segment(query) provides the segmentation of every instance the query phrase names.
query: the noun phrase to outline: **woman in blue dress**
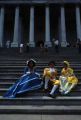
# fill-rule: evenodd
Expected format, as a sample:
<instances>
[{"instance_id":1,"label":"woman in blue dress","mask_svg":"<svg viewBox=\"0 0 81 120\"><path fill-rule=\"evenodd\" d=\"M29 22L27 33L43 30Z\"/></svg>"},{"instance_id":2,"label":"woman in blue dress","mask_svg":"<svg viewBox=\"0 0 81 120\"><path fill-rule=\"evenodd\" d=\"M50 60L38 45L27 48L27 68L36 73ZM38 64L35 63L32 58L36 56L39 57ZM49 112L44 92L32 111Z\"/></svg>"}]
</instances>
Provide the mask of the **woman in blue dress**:
<instances>
[{"instance_id":1,"label":"woman in blue dress","mask_svg":"<svg viewBox=\"0 0 81 120\"><path fill-rule=\"evenodd\" d=\"M36 61L32 59L31 58L28 62L27 60L27 65L24 70L24 75L23 75L15 82L16 83L12 85L5 94L4 97L14 98L17 94L19 94L32 90L38 89L42 87L43 83L41 78L40 77L40 73L39 75L36 71Z\"/></svg>"}]
</instances>

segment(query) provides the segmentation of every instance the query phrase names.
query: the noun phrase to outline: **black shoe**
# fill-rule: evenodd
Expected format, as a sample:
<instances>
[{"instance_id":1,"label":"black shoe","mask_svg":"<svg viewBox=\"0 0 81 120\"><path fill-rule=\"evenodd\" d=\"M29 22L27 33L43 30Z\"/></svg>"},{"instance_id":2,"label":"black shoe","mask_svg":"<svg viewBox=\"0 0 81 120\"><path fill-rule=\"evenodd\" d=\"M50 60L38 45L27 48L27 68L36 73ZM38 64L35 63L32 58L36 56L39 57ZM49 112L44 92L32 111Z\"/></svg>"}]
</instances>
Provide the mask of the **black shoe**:
<instances>
[{"instance_id":1,"label":"black shoe","mask_svg":"<svg viewBox=\"0 0 81 120\"><path fill-rule=\"evenodd\" d=\"M44 89L45 92L48 92L48 89Z\"/></svg>"},{"instance_id":2,"label":"black shoe","mask_svg":"<svg viewBox=\"0 0 81 120\"><path fill-rule=\"evenodd\" d=\"M56 96L52 94L49 94L49 97L55 98Z\"/></svg>"}]
</instances>

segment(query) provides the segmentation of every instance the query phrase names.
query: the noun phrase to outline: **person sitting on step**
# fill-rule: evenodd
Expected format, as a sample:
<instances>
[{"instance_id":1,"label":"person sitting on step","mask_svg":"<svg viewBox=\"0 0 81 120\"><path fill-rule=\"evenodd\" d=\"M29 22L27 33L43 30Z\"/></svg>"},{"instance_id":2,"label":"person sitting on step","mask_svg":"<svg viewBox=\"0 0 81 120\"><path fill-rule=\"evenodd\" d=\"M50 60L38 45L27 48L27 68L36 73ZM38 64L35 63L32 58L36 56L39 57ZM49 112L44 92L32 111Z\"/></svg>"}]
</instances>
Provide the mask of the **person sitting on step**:
<instances>
[{"instance_id":1,"label":"person sitting on step","mask_svg":"<svg viewBox=\"0 0 81 120\"><path fill-rule=\"evenodd\" d=\"M48 88L48 82L50 82L52 86L53 86L51 91L49 95L51 96L49 97L55 97L55 95L54 94L59 85L59 80L56 79L57 75L57 69L55 67L55 62L54 61L50 61L48 65L49 65L49 68L45 68L44 71L43 75L43 79L45 83L44 85L44 89L47 90Z\"/></svg>"},{"instance_id":2,"label":"person sitting on step","mask_svg":"<svg viewBox=\"0 0 81 120\"><path fill-rule=\"evenodd\" d=\"M27 61L27 67L25 67L24 71L24 75L23 75L15 82L16 83L12 85L5 94L4 97L6 97L9 98L7 97L13 98L18 94L19 94L32 90L38 89L42 87L43 83L42 78L41 80L40 75L41 74L37 73L36 68L36 61L33 59L29 59L31 60Z\"/></svg>"},{"instance_id":3,"label":"person sitting on step","mask_svg":"<svg viewBox=\"0 0 81 120\"><path fill-rule=\"evenodd\" d=\"M66 95L66 94L70 93L70 92L77 84L78 80L74 74L73 71L74 70L70 68L70 65L68 61L64 61L63 63L63 67L61 71L61 76L59 78L60 85L59 90L61 93L62 94Z\"/></svg>"}]
</instances>

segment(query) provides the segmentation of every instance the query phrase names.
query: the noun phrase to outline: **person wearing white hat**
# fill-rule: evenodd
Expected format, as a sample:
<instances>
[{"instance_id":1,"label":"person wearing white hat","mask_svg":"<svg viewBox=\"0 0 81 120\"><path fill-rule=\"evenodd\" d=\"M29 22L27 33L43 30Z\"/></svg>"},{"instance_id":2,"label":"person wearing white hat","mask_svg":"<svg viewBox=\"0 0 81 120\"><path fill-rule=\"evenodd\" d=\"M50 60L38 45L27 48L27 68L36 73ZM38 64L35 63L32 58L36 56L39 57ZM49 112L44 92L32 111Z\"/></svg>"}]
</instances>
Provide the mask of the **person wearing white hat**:
<instances>
[{"instance_id":1,"label":"person wearing white hat","mask_svg":"<svg viewBox=\"0 0 81 120\"><path fill-rule=\"evenodd\" d=\"M8 98L12 98L16 97L17 94L25 93L26 92L32 90L38 89L42 87L43 83L41 77L40 79L40 74L36 72L36 61L33 59L29 59L31 60L27 61L27 65L24 70L24 75L21 76L16 82L16 83L11 86L5 94L4 97Z\"/></svg>"}]
</instances>

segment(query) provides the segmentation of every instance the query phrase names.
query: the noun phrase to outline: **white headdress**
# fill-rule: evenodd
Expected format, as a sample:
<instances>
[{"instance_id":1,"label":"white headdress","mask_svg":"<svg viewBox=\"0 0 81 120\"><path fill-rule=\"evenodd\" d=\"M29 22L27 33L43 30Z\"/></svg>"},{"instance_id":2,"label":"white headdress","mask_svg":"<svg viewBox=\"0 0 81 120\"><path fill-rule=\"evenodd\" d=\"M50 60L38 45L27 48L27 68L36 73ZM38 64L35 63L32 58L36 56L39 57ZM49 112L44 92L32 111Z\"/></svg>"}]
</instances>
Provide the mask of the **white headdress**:
<instances>
[{"instance_id":1,"label":"white headdress","mask_svg":"<svg viewBox=\"0 0 81 120\"><path fill-rule=\"evenodd\" d=\"M27 64L27 66L29 62L32 61L35 63L37 62L33 59L31 59L26 62Z\"/></svg>"}]
</instances>

